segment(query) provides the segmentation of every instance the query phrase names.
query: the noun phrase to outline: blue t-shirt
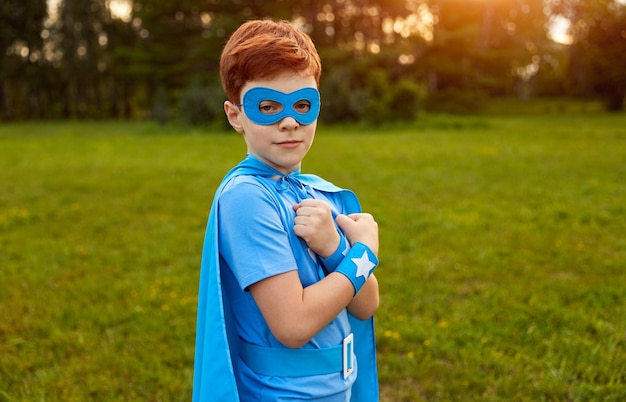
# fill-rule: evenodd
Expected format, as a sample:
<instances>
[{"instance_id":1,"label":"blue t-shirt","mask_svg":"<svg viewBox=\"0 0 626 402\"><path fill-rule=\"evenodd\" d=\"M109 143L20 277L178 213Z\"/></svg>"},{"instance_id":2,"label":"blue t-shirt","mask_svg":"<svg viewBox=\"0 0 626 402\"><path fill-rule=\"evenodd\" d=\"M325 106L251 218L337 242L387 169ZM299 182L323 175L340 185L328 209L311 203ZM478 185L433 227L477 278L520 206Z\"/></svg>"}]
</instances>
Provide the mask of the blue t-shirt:
<instances>
[{"instance_id":1,"label":"blue t-shirt","mask_svg":"<svg viewBox=\"0 0 626 402\"><path fill-rule=\"evenodd\" d=\"M291 183L278 181L268 177L250 176L238 176L226 185L219 199L219 246L224 296L232 310L237 332L241 340L255 345L279 348L285 348L273 335L247 288L251 285L266 278L297 269L303 288L321 280L324 274L319 258L310 251L302 239L297 240L298 247L292 247L289 236L293 236L293 226L284 228L280 216L280 209L275 196L270 193L265 186L279 186L279 201L290 207L305 198L323 199L329 203L334 215L345 212L337 194L319 192L307 187L304 192ZM297 400L339 402L349 401L351 386L357 376L357 369L345 380L341 372L331 374L306 377L279 377L259 375L253 372L241 361L234 362L241 401L288 401ZM321 348L339 345L351 331L346 309L302 348ZM295 210L290 221L295 217Z\"/></svg>"}]
</instances>

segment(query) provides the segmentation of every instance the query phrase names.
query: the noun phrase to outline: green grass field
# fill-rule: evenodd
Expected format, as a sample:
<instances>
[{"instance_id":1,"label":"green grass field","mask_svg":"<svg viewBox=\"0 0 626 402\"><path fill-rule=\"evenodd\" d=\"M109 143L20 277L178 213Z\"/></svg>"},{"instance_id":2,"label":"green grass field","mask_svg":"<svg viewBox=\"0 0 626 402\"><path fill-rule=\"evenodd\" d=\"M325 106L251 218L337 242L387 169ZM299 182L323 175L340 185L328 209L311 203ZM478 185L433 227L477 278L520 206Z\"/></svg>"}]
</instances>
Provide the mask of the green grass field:
<instances>
[{"instance_id":1,"label":"green grass field","mask_svg":"<svg viewBox=\"0 0 626 402\"><path fill-rule=\"evenodd\" d=\"M349 127L319 128L316 143L302 167L358 192L365 210L375 214L381 229L381 265L376 272L381 284L381 306L376 317L382 401L626 401L626 116L589 111L578 113L543 113L489 117L425 117L413 125L375 128ZM200 254L207 215L216 186L226 171L243 157L244 142L236 135L139 122L47 122L0 124L0 401L189 401L191 392L197 287Z\"/></svg>"}]
</instances>

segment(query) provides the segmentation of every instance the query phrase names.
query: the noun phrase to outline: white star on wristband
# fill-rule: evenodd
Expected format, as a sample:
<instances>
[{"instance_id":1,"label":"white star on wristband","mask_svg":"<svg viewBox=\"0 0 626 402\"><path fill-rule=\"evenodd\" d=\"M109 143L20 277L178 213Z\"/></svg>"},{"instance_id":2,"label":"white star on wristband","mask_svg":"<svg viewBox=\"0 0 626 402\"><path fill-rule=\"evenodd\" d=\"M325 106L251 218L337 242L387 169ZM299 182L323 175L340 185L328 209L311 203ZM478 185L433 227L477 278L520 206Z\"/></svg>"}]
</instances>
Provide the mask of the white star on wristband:
<instances>
[{"instance_id":1,"label":"white star on wristband","mask_svg":"<svg viewBox=\"0 0 626 402\"><path fill-rule=\"evenodd\" d=\"M358 258L354 258L350 259L357 265L356 277L363 276L365 280L368 278L372 268L374 268L376 264L370 261L368 257L367 251L364 251L362 257Z\"/></svg>"}]
</instances>

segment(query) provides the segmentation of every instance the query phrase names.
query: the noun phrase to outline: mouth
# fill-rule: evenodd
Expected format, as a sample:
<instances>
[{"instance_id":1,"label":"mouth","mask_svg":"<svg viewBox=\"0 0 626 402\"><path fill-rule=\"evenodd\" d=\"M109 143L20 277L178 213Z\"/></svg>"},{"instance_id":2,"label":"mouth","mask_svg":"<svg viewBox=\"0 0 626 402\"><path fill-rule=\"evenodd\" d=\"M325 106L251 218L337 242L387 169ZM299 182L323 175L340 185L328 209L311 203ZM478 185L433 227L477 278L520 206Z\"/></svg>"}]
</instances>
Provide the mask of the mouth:
<instances>
[{"instance_id":1,"label":"mouth","mask_svg":"<svg viewBox=\"0 0 626 402\"><path fill-rule=\"evenodd\" d=\"M274 143L278 146L284 148L290 149L298 147L302 142L303 141L289 140L287 141L285 141Z\"/></svg>"}]
</instances>

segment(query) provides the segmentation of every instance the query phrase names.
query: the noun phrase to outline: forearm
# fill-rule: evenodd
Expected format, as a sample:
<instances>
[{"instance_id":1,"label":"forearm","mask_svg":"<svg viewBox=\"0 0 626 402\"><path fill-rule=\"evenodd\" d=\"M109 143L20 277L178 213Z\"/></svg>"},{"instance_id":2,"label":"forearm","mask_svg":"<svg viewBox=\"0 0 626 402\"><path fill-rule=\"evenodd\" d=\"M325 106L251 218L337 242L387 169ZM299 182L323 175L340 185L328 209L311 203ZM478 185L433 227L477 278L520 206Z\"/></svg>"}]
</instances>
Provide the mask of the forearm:
<instances>
[{"instance_id":1,"label":"forearm","mask_svg":"<svg viewBox=\"0 0 626 402\"><path fill-rule=\"evenodd\" d=\"M376 277L372 274L356 296L352 300L347 307L348 310L352 315L361 320L365 320L371 318L378 308L379 304L379 286Z\"/></svg>"},{"instance_id":2,"label":"forearm","mask_svg":"<svg viewBox=\"0 0 626 402\"><path fill-rule=\"evenodd\" d=\"M252 294L274 336L287 347L298 347L303 345L328 324L362 291L364 292L355 303L353 310L358 317L368 318L375 310L378 303L378 289L376 280L368 281L379 261L370 248L362 243L355 243L334 271L318 282L305 288L301 285L298 274L295 270L271 277L254 284L249 288Z\"/></svg>"},{"instance_id":3,"label":"forearm","mask_svg":"<svg viewBox=\"0 0 626 402\"><path fill-rule=\"evenodd\" d=\"M317 334L342 312L353 300L354 288L351 282L343 275L339 273L331 273L322 280L308 287L303 290L303 314L304 322L308 322L308 327L301 333L309 340Z\"/></svg>"},{"instance_id":4,"label":"forearm","mask_svg":"<svg viewBox=\"0 0 626 402\"><path fill-rule=\"evenodd\" d=\"M376 277L372 273L359 289L354 288L354 284L344 273L333 272L321 281L303 290L303 304L313 310L306 311L306 306L303 314L311 314L311 317L316 317L320 319L310 321L311 326L308 331L302 331L309 339L329 323L345 308L353 315L359 319L364 320L371 318L379 306L379 289ZM349 297L355 289L357 293L353 297Z\"/></svg>"},{"instance_id":5,"label":"forearm","mask_svg":"<svg viewBox=\"0 0 626 402\"><path fill-rule=\"evenodd\" d=\"M287 347L296 348L305 344L340 314L340 312L353 300L354 288L351 282L343 275L339 273L332 273L320 281L303 289L300 283L297 271L292 271L260 281L251 286L250 290L266 321L274 336Z\"/></svg>"}]
</instances>

